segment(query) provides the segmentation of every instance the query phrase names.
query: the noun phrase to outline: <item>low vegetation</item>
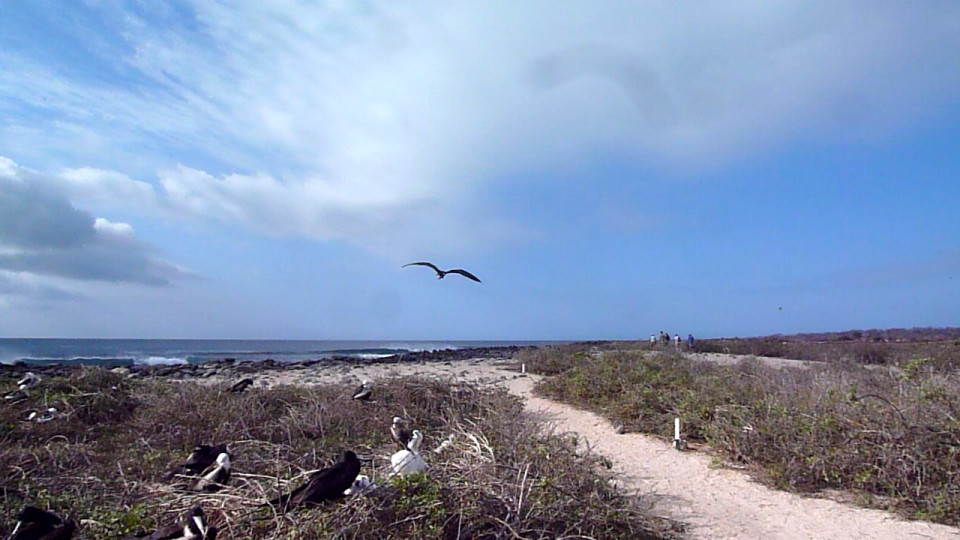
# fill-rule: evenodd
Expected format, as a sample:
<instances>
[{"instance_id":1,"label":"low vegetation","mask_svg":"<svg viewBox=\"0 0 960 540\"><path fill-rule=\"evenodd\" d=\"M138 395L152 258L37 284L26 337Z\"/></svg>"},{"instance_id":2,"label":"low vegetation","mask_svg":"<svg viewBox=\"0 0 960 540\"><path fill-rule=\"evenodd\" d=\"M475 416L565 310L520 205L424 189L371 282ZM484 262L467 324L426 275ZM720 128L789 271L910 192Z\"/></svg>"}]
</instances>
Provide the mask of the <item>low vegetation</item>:
<instances>
[{"instance_id":1,"label":"low vegetation","mask_svg":"<svg viewBox=\"0 0 960 540\"><path fill-rule=\"evenodd\" d=\"M82 522L77 538L115 538L169 524L194 504L201 504L209 520L221 529L220 538L352 538L384 540L406 538L670 538L679 533L676 525L651 517L643 500L625 496L611 487L601 459L584 451L571 436L544 434L521 416L521 402L505 392L421 379L395 379L378 383L376 401L364 403L348 399L353 386L280 387L233 394L199 384L127 379L103 369L84 369L69 377L45 379L26 401L0 408L0 535L9 532L20 507L29 503ZM328 465L346 449L353 449L364 460L361 471L381 486L371 493L281 515L260 504L302 482L304 472ZM194 444L227 442L233 455L234 474L226 488L216 493L197 493L160 481L164 474L188 455ZM426 436L422 448L430 472L388 480L389 456L397 450L387 430L394 415L405 417ZM56 407L61 415L46 423L27 422L29 411ZM432 451L450 435L453 442L440 454ZM2 392L13 388L13 379L0 382Z\"/></svg>"},{"instance_id":2,"label":"low vegetation","mask_svg":"<svg viewBox=\"0 0 960 540\"><path fill-rule=\"evenodd\" d=\"M550 375L537 386L541 394L603 414L612 421L622 421L626 429L673 438L673 417L683 418L685 439L708 444L726 463L748 468L771 485L798 493L837 489L852 493L861 504L894 510L906 516L955 525L960 524L960 373L937 360L919 355L882 366L864 366L837 358L805 369L773 367L754 359L732 366L721 366L672 351L604 351L592 346L582 344L538 349L521 357L530 371Z\"/></svg>"},{"instance_id":3,"label":"low vegetation","mask_svg":"<svg viewBox=\"0 0 960 540\"><path fill-rule=\"evenodd\" d=\"M777 336L743 339L734 338L699 340L694 345L694 352L739 354L834 363L839 362L851 362L867 365L897 365L909 362L916 358L924 358L930 368L960 370L960 338L955 331L942 330L940 334L918 331L854 331L831 334L800 336ZM940 335L949 336L948 338L933 340L924 338Z\"/></svg>"}]
</instances>

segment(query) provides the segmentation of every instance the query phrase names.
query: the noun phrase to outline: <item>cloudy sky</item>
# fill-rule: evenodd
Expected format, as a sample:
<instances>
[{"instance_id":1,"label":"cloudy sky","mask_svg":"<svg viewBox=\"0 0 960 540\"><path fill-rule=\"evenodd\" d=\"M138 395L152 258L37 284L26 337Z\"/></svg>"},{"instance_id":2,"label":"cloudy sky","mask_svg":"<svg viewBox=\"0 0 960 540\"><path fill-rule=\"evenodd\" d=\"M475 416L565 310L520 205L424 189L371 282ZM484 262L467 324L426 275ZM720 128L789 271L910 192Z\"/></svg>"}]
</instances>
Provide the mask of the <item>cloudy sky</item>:
<instances>
[{"instance_id":1,"label":"cloudy sky","mask_svg":"<svg viewBox=\"0 0 960 540\"><path fill-rule=\"evenodd\" d=\"M953 2L510 2L76 1L9 0L0 4L0 337L282 338L287 339L630 339L662 330L705 337L960 324L960 4ZM400 266L419 259L472 270L482 285L454 275L439 282L428 268Z\"/></svg>"}]
</instances>

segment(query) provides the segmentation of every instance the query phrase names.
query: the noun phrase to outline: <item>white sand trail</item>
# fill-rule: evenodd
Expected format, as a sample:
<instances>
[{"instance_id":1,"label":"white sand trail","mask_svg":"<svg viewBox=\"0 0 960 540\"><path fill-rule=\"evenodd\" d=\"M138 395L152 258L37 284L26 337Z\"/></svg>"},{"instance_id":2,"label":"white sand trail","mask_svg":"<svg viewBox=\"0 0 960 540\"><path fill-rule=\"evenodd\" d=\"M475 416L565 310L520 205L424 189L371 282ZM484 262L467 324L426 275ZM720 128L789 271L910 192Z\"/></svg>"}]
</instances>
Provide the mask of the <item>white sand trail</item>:
<instances>
[{"instance_id":1,"label":"white sand trail","mask_svg":"<svg viewBox=\"0 0 960 540\"><path fill-rule=\"evenodd\" d=\"M752 481L742 472L711 467L711 457L698 452L678 452L667 442L643 434L617 434L609 422L598 415L532 395L535 377L504 380L509 391L524 398L527 410L552 420L560 431L572 431L588 441L593 451L610 460L623 488L656 495L661 502L656 508L660 513L690 524L690 538L719 539L880 539L960 538L960 529L925 522L900 520L888 512L855 507L824 499L805 497L770 489Z\"/></svg>"}]
</instances>

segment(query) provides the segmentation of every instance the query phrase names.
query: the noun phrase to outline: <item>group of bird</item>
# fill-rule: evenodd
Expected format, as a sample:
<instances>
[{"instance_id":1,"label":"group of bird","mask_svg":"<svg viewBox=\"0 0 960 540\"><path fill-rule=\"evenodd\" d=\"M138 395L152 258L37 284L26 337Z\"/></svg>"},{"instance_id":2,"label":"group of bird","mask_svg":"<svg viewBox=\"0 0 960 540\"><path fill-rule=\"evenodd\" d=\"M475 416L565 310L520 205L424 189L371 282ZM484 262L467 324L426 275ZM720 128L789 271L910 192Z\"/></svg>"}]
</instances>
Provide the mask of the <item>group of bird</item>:
<instances>
[{"instance_id":1,"label":"group of bird","mask_svg":"<svg viewBox=\"0 0 960 540\"><path fill-rule=\"evenodd\" d=\"M17 383L17 389L4 395L4 402L11 404L18 403L29 398L31 389L35 388L41 384L41 378L33 372L27 372ZM56 419L59 414L58 410L52 406L42 411L31 411L26 420L38 423L45 423Z\"/></svg>"},{"instance_id":2,"label":"group of bird","mask_svg":"<svg viewBox=\"0 0 960 540\"><path fill-rule=\"evenodd\" d=\"M352 450L345 450L337 462L330 466L307 474L307 481L291 491L260 505L274 507L279 513L285 513L303 506L316 505L348 496L368 494L377 487L368 476L360 474L361 460ZM216 492L228 483L231 477L233 455L224 444L201 444L196 446L186 460L172 468L162 479L166 482L189 479L187 489L198 492ZM18 516L18 522L7 540L51 540L70 539L77 527L77 523L33 506L25 506ZM401 449L391 456L391 478L425 471L429 468L420 452L423 436L420 431L407 429L403 418L396 416L391 420L390 436ZM207 524L202 507L194 506L173 523L151 532L126 537L125 540L208 540L217 538L217 527ZM370 401L372 397L372 382L364 379L350 398L360 401ZM17 384L22 392L39 384L39 378L31 373ZM228 392L242 392L254 384L253 379L245 378L228 388Z\"/></svg>"},{"instance_id":3,"label":"group of bird","mask_svg":"<svg viewBox=\"0 0 960 540\"><path fill-rule=\"evenodd\" d=\"M345 450L339 461L330 466L309 474L306 482L289 492L260 505L273 507L284 513L306 505L317 505L346 496L366 494L377 487L368 476L360 474L361 460L352 450ZM202 444L196 446L188 458L163 477L165 481L186 477L191 479L191 490L203 492L216 492L230 480L232 466L232 455L225 444L209 445ZM17 516L17 524L5 540L70 540L78 526L74 520L62 518L50 512L27 504ZM207 523L201 506L196 505L183 514L175 523L161 527L151 533L130 536L125 540L215 540L218 528ZM428 467L420 452L423 437L419 429L411 431L402 426L406 422L400 417L394 417L390 429L392 438L401 448L391 456L392 476L400 476L425 471ZM29 371L17 384L18 389L3 395L6 403L16 403L30 398L30 389L37 387L41 381L40 377ZM402 265L430 267L441 280L448 274L458 274L478 283L480 279L470 272L459 268L444 270L429 262L421 261ZM42 412L32 411L27 419L40 424L57 418L58 411L52 407ZM372 384L364 379L352 396L353 400L370 401L372 394ZM244 378L228 388L228 392L241 393L254 384L253 378ZM439 452L453 441L448 439L435 451Z\"/></svg>"},{"instance_id":4,"label":"group of bird","mask_svg":"<svg viewBox=\"0 0 960 540\"><path fill-rule=\"evenodd\" d=\"M12 391L5 394L4 397L5 402L10 403L16 403L24 400L30 397L30 389L37 387L41 383L41 378L32 372L27 372L17 383L17 390Z\"/></svg>"}]
</instances>

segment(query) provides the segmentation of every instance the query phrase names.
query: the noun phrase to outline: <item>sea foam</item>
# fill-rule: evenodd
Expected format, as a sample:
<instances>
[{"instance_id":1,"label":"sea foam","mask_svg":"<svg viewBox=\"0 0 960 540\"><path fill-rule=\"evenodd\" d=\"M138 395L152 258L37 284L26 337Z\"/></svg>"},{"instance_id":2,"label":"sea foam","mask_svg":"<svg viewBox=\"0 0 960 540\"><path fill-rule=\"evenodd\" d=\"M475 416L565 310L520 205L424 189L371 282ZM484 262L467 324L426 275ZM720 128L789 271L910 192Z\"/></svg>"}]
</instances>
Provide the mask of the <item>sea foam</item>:
<instances>
[{"instance_id":1,"label":"sea foam","mask_svg":"<svg viewBox=\"0 0 960 540\"><path fill-rule=\"evenodd\" d=\"M186 358L157 356L151 356L143 358L137 358L135 361L136 364L149 365L167 365L184 364L188 363Z\"/></svg>"}]
</instances>

